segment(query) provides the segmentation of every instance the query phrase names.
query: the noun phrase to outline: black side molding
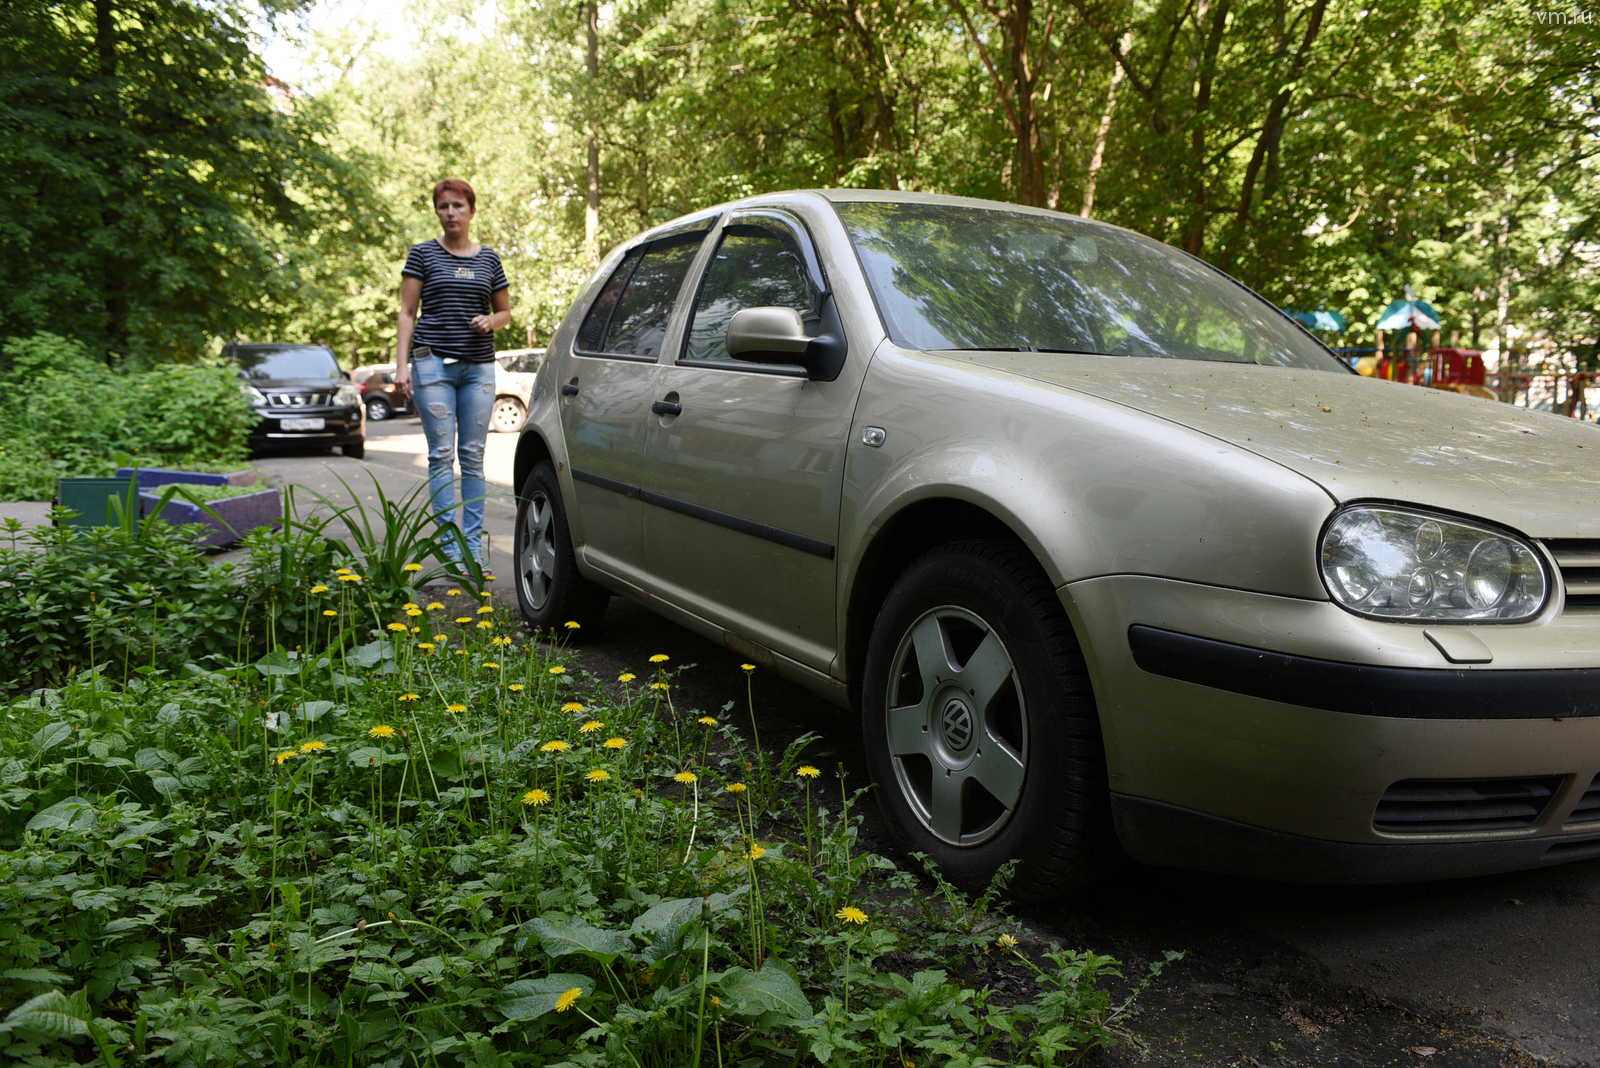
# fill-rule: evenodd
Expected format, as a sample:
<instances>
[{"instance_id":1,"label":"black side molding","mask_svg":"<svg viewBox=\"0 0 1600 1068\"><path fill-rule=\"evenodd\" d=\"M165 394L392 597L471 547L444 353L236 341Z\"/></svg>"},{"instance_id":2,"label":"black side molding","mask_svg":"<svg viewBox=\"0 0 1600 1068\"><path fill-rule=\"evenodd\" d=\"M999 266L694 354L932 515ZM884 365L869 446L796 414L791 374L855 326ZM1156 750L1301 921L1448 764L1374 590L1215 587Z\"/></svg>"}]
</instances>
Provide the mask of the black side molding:
<instances>
[{"instance_id":1,"label":"black side molding","mask_svg":"<svg viewBox=\"0 0 1600 1068\"><path fill-rule=\"evenodd\" d=\"M638 499L648 504L730 529L828 560L834 559L835 544L688 502L574 467L572 471L573 478L622 495Z\"/></svg>"},{"instance_id":2,"label":"black side molding","mask_svg":"<svg viewBox=\"0 0 1600 1068\"><path fill-rule=\"evenodd\" d=\"M1600 716L1600 669L1516 670L1430 669L1366 665L1308 658L1208 639L1143 625L1130 626L1128 636L1135 662L1146 672L1212 688L1283 703L1359 715L1421 719L1556 719Z\"/></svg>"}]
</instances>

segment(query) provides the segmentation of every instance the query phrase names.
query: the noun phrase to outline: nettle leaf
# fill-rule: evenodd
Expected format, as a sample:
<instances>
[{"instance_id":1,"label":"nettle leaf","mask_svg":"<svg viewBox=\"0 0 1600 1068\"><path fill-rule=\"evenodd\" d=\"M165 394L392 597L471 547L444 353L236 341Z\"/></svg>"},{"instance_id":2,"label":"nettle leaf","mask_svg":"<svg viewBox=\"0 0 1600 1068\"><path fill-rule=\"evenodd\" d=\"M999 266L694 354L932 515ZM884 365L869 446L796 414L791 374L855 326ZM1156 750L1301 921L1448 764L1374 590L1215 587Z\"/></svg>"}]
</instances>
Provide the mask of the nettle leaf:
<instances>
[{"instance_id":1,"label":"nettle leaf","mask_svg":"<svg viewBox=\"0 0 1600 1068\"><path fill-rule=\"evenodd\" d=\"M507 985L497 994L497 1009L510 1020L534 1019L554 1010L559 999L563 994L575 988L582 990L585 996L593 991L593 980L580 975L564 973L555 973L538 979L520 980Z\"/></svg>"},{"instance_id":2,"label":"nettle leaf","mask_svg":"<svg viewBox=\"0 0 1600 1068\"><path fill-rule=\"evenodd\" d=\"M89 829L95 825L96 810L92 803L81 797L71 796L34 815L25 826L27 831Z\"/></svg>"},{"instance_id":3,"label":"nettle leaf","mask_svg":"<svg viewBox=\"0 0 1600 1068\"><path fill-rule=\"evenodd\" d=\"M9 1013L0 1027L0 1032L23 1031L51 1038L69 1038L85 1035L92 1016L85 993L81 990L68 995L53 989L30 999Z\"/></svg>"},{"instance_id":4,"label":"nettle leaf","mask_svg":"<svg viewBox=\"0 0 1600 1068\"><path fill-rule=\"evenodd\" d=\"M559 916L550 918L540 917L529 922L528 928L537 935L546 953L555 958L576 954L586 955L603 964L609 963L618 956L632 948L627 935L623 932L593 927L581 919Z\"/></svg>"},{"instance_id":5,"label":"nettle leaf","mask_svg":"<svg viewBox=\"0 0 1600 1068\"><path fill-rule=\"evenodd\" d=\"M56 722L47 725L35 733L31 738L32 751L35 757L41 756L50 749L67 740L73 732L73 728L71 724L64 722Z\"/></svg>"},{"instance_id":6,"label":"nettle leaf","mask_svg":"<svg viewBox=\"0 0 1600 1068\"><path fill-rule=\"evenodd\" d=\"M758 973L741 967L734 967L725 972L719 984L727 1010L736 1014L755 1017L767 1012L778 1012L790 1017L811 1018L813 1011L798 983L790 974L768 961Z\"/></svg>"}]
</instances>

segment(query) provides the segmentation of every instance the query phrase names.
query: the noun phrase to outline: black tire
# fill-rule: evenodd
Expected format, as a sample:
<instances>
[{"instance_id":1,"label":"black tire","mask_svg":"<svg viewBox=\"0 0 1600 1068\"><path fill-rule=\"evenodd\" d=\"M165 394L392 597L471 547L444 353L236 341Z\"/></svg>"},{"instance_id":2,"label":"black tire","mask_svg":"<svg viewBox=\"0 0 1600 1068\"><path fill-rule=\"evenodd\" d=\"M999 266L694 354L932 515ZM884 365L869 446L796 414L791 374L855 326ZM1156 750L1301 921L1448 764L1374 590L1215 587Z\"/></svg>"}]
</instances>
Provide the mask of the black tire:
<instances>
[{"instance_id":1,"label":"black tire","mask_svg":"<svg viewBox=\"0 0 1600 1068\"><path fill-rule=\"evenodd\" d=\"M365 407L368 420L376 422L390 418L393 413L393 409L387 400L382 397L372 397L365 400Z\"/></svg>"},{"instance_id":2,"label":"black tire","mask_svg":"<svg viewBox=\"0 0 1600 1068\"><path fill-rule=\"evenodd\" d=\"M346 457L359 460L364 458L364 441L350 444L345 444L340 447L342 454Z\"/></svg>"},{"instance_id":3,"label":"black tire","mask_svg":"<svg viewBox=\"0 0 1600 1068\"><path fill-rule=\"evenodd\" d=\"M541 460L530 473L518 498L514 545L515 584L520 610L534 631L547 631L571 621L588 628L601 622L611 593L583 577L578 571L557 475L549 460Z\"/></svg>"},{"instance_id":4,"label":"black tire","mask_svg":"<svg viewBox=\"0 0 1600 1068\"><path fill-rule=\"evenodd\" d=\"M1091 684L1074 632L1048 579L1022 547L995 541L967 541L934 549L914 562L892 587L873 628L863 671L863 727L869 768L889 824L908 851L928 853L952 882L973 892L982 888L1005 862L1019 861L1008 892L1019 901L1051 900L1072 893L1098 878L1119 855L1111 825L1105 760Z\"/></svg>"},{"instance_id":5,"label":"black tire","mask_svg":"<svg viewBox=\"0 0 1600 1068\"><path fill-rule=\"evenodd\" d=\"M490 430L502 433L515 433L521 430L526 421L526 409L521 400L510 395L501 395L496 397L491 413L490 422Z\"/></svg>"}]
</instances>

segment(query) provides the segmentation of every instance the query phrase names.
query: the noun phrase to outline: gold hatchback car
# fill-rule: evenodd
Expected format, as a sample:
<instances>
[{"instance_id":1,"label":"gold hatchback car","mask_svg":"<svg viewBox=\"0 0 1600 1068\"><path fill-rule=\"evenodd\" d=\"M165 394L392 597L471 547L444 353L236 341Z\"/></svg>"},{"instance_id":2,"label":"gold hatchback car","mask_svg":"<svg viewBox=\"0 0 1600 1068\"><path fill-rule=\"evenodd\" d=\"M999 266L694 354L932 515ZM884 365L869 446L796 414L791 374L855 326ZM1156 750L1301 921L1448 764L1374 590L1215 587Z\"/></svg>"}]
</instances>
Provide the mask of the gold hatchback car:
<instances>
[{"instance_id":1,"label":"gold hatchback car","mask_svg":"<svg viewBox=\"0 0 1600 1068\"><path fill-rule=\"evenodd\" d=\"M609 255L554 335L518 446L517 587L523 614L537 628L598 621L611 594L623 594L858 713L882 806L902 839L970 886L1015 858L1017 896L1050 898L1090 880L1121 850L1142 861L1298 881L1385 882L1490 873L1600 856L1600 442L1593 426L1453 394L1359 377L1257 294L1197 259L1117 227L1014 205L901 193L829 190L768 195L705 210L638 236Z\"/></svg>"}]
</instances>

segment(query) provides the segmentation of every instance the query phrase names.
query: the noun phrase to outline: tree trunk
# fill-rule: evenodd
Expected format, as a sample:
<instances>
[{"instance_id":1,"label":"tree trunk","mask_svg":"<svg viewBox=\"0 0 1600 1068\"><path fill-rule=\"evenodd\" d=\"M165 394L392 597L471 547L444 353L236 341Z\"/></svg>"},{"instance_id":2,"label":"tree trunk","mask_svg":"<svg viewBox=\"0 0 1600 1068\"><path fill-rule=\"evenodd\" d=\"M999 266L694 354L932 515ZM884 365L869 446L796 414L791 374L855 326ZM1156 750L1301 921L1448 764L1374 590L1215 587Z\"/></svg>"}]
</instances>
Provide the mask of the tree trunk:
<instances>
[{"instance_id":1,"label":"tree trunk","mask_svg":"<svg viewBox=\"0 0 1600 1068\"><path fill-rule=\"evenodd\" d=\"M120 130L123 124L118 77L113 0L95 0L95 38L98 73L104 87L108 126ZM109 367L115 354L126 351L129 334L128 328L130 304L126 294L128 281L126 268L114 254L104 261L102 279L109 345L105 356ZM108 181L109 192L101 217L104 228L114 233L119 230L122 219L123 187L120 173L121 141L117 140L107 145L107 156L101 162Z\"/></svg>"},{"instance_id":2,"label":"tree trunk","mask_svg":"<svg viewBox=\"0 0 1600 1068\"><path fill-rule=\"evenodd\" d=\"M1080 216L1091 219L1093 209L1098 177L1102 164L1109 131L1115 110L1118 87L1124 76L1123 65L1114 61L1106 102L1097 130L1093 151L1089 164ZM1132 42L1132 34L1130 30L1120 41L1120 48L1125 54Z\"/></svg>"},{"instance_id":3,"label":"tree trunk","mask_svg":"<svg viewBox=\"0 0 1600 1068\"><path fill-rule=\"evenodd\" d=\"M589 81L587 162L587 181L585 215L585 251L591 270L599 264L600 176L598 123L596 113L599 73L598 22L598 6L596 0L591 0L584 7L585 26L587 41L586 62Z\"/></svg>"}]
</instances>

